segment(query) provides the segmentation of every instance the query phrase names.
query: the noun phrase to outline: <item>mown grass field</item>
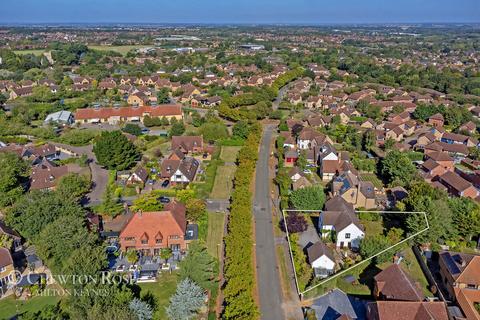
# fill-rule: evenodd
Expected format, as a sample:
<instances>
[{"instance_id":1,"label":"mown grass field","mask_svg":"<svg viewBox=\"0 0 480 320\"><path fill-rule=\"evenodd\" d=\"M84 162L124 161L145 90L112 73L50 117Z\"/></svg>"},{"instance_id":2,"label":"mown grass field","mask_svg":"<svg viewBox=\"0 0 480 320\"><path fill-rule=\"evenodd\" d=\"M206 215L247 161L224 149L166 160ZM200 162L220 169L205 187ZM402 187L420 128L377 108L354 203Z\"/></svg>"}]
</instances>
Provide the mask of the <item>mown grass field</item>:
<instances>
[{"instance_id":1,"label":"mown grass field","mask_svg":"<svg viewBox=\"0 0 480 320\"><path fill-rule=\"evenodd\" d=\"M222 146L220 157L224 162L235 162L237 158L238 153L241 148L240 146Z\"/></svg>"},{"instance_id":2,"label":"mown grass field","mask_svg":"<svg viewBox=\"0 0 480 320\"><path fill-rule=\"evenodd\" d=\"M218 166L215 178L215 182L211 193L209 198L218 199L229 199L233 185L233 178L236 170L236 166Z\"/></svg>"},{"instance_id":3,"label":"mown grass field","mask_svg":"<svg viewBox=\"0 0 480 320\"><path fill-rule=\"evenodd\" d=\"M20 315L27 312L36 312L41 310L45 307L49 305L54 305L60 300L60 296L37 296L25 301L17 300L14 299L13 296L11 296L0 300L0 319L9 319L16 315L16 310L18 305L18 311Z\"/></svg>"},{"instance_id":4,"label":"mown grass field","mask_svg":"<svg viewBox=\"0 0 480 320\"><path fill-rule=\"evenodd\" d=\"M132 45L116 46L112 46L93 45L89 46L90 49L106 51L114 51L118 52L123 55L126 55L129 51L133 49L137 49L141 48L148 47L147 45ZM17 54L29 54L40 55L47 51L44 49L33 49L31 50L15 50L13 51Z\"/></svg>"},{"instance_id":5,"label":"mown grass field","mask_svg":"<svg viewBox=\"0 0 480 320\"><path fill-rule=\"evenodd\" d=\"M379 189L383 188L383 183L374 173L362 172L360 174L360 180L363 181L367 181L372 182L375 188Z\"/></svg>"},{"instance_id":6,"label":"mown grass field","mask_svg":"<svg viewBox=\"0 0 480 320\"><path fill-rule=\"evenodd\" d=\"M214 257L220 260L219 253L220 248L219 244L221 244L223 237L225 214L220 212L208 212L208 229L206 241L207 249L208 253Z\"/></svg>"},{"instance_id":7,"label":"mown grass field","mask_svg":"<svg viewBox=\"0 0 480 320\"><path fill-rule=\"evenodd\" d=\"M161 274L158 278L158 282L150 283L143 283L139 284L141 291L140 293L141 297L145 297L147 295L152 295L155 300L155 310L154 314L153 319L160 320L167 319L166 308L169 304L169 300L171 296L175 293L178 277L176 273L170 274L166 272Z\"/></svg>"},{"instance_id":8,"label":"mown grass field","mask_svg":"<svg viewBox=\"0 0 480 320\"><path fill-rule=\"evenodd\" d=\"M30 50L14 50L14 53L17 54L23 55L28 54L40 55L47 51L44 49L32 49Z\"/></svg>"},{"instance_id":9,"label":"mown grass field","mask_svg":"<svg viewBox=\"0 0 480 320\"><path fill-rule=\"evenodd\" d=\"M147 47L149 46L143 45L133 45L115 46L105 46L93 45L88 47L95 50L110 51L114 51L118 52L123 55L125 55L131 50Z\"/></svg>"}]
</instances>

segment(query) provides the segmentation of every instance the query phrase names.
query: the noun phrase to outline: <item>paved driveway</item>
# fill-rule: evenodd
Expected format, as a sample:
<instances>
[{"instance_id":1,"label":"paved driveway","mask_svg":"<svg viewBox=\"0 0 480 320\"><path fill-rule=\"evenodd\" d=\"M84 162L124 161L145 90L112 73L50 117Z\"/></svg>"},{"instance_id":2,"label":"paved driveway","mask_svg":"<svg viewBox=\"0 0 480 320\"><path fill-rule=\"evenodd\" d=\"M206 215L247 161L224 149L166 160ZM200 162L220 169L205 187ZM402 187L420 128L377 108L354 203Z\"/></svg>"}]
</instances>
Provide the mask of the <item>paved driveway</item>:
<instances>
[{"instance_id":1,"label":"paved driveway","mask_svg":"<svg viewBox=\"0 0 480 320\"><path fill-rule=\"evenodd\" d=\"M78 147L54 142L54 145L74 152L79 155L86 155L90 161L89 162L89 166L91 170L92 180L92 188L91 192L87 196L89 205L93 205L100 204L107 185L108 181L109 172L101 166L97 164L95 154L93 153L93 149L92 145Z\"/></svg>"}]
</instances>

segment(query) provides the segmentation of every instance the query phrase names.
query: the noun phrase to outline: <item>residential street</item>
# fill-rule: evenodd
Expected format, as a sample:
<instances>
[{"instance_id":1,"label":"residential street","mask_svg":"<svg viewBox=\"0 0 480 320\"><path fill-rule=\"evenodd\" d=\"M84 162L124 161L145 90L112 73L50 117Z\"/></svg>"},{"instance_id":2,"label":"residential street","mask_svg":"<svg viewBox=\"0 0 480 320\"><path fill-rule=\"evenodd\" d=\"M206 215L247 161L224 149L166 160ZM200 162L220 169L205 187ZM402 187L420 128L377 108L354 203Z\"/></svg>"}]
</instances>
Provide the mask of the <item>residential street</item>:
<instances>
[{"instance_id":1,"label":"residential street","mask_svg":"<svg viewBox=\"0 0 480 320\"><path fill-rule=\"evenodd\" d=\"M273 131L275 127L271 125L265 127L260 147L259 158L257 163L254 206L256 246L257 282L261 315L261 319L266 320L275 320L286 319L282 307L282 293L276 255L274 233L272 222L272 216L269 185L269 171L270 143Z\"/></svg>"}]
</instances>

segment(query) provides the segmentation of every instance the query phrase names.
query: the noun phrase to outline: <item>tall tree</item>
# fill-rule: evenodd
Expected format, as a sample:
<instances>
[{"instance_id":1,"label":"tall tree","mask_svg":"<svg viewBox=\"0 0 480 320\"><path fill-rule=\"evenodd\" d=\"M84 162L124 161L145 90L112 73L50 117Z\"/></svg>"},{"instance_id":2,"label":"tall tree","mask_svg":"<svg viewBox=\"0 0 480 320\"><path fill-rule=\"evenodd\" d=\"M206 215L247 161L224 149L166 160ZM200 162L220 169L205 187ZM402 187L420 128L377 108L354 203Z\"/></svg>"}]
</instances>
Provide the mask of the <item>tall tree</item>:
<instances>
[{"instance_id":1,"label":"tall tree","mask_svg":"<svg viewBox=\"0 0 480 320\"><path fill-rule=\"evenodd\" d=\"M316 185L317 186L308 187L294 191L290 194L290 201L295 209L304 210L322 210L325 200L325 194L322 186Z\"/></svg>"},{"instance_id":2,"label":"tall tree","mask_svg":"<svg viewBox=\"0 0 480 320\"><path fill-rule=\"evenodd\" d=\"M391 183L405 185L410 182L416 170L415 167L407 155L397 150L392 151L387 153L386 157L381 162L382 167L381 172L387 179Z\"/></svg>"},{"instance_id":3,"label":"tall tree","mask_svg":"<svg viewBox=\"0 0 480 320\"><path fill-rule=\"evenodd\" d=\"M128 138L119 131L105 131L98 137L97 137L92 151L95 153L98 163L110 169L117 170L124 170L132 167L139 158L140 154L135 145L127 139Z\"/></svg>"},{"instance_id":4,"label":"tall tree","mask_svg":"<svg viewBox=\"0 0 480 320\"><path fill-rule=\"evenodd\" d=\"M199 310L205 305L206 295L203 289L190 279L186 278L179 283L177 287L176 293L170 298L170 303L167 309L167 316L172 320L187 320L195 318L197 315Z\"/></svg>"},{"instance_id":5,"label":"tall tree","mask_svg":"<svg viewBox=\"0 0 480 320\"><path fill-rule=\"evenodd\" d=\"M0 153L0 207L12 205L22 194L24 190L21 184L24 179L28 176L28 164L19 158L15 153Z\"/></svg>"},{"instance_id":6,"label":"tall tree","mask_svg":"<svg viewBox=\"0 0 480 320\"><path fill-rule=\"evenodd\" d=\"M202 244L198 242L190 244L188 253L185 259L181 261L179 274L181 279L189 278L206 290L211 290L216 284L215 275L216 277L216 263L214 258L207 252L207 248Z\"/></svg>"}]
</instances>

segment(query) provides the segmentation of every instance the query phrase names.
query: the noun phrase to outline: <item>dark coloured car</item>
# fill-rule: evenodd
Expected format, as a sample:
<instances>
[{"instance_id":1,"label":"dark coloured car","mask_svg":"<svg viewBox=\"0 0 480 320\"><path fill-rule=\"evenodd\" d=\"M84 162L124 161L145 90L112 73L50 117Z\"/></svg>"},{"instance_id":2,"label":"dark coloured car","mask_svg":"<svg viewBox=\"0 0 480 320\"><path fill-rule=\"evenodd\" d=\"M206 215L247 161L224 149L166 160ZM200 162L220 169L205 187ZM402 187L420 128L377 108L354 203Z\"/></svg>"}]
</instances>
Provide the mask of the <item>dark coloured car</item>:
<instances>
[{"instance_id":1,"label":"dark coloured car","mask_svg":"<svg viewBox=\"0 0 480 320\"><path fill-rule=\"evenodd\" d=\"M158 200L160 203L164 203L165 204L170 202L170 199L169 198L164 196L160 196L158 199Z\"/></svg>"},{"instance_id":2,"label":"dark coloured car","mask_svg":"<svg viewBox=\"0 0 480 320\"><path fill-rule=\"evenodd\" d=\"M161 187L165 188L169 185L170 181L168 180L166 180L162 182Z\"/></svg>"}]
</instances>

